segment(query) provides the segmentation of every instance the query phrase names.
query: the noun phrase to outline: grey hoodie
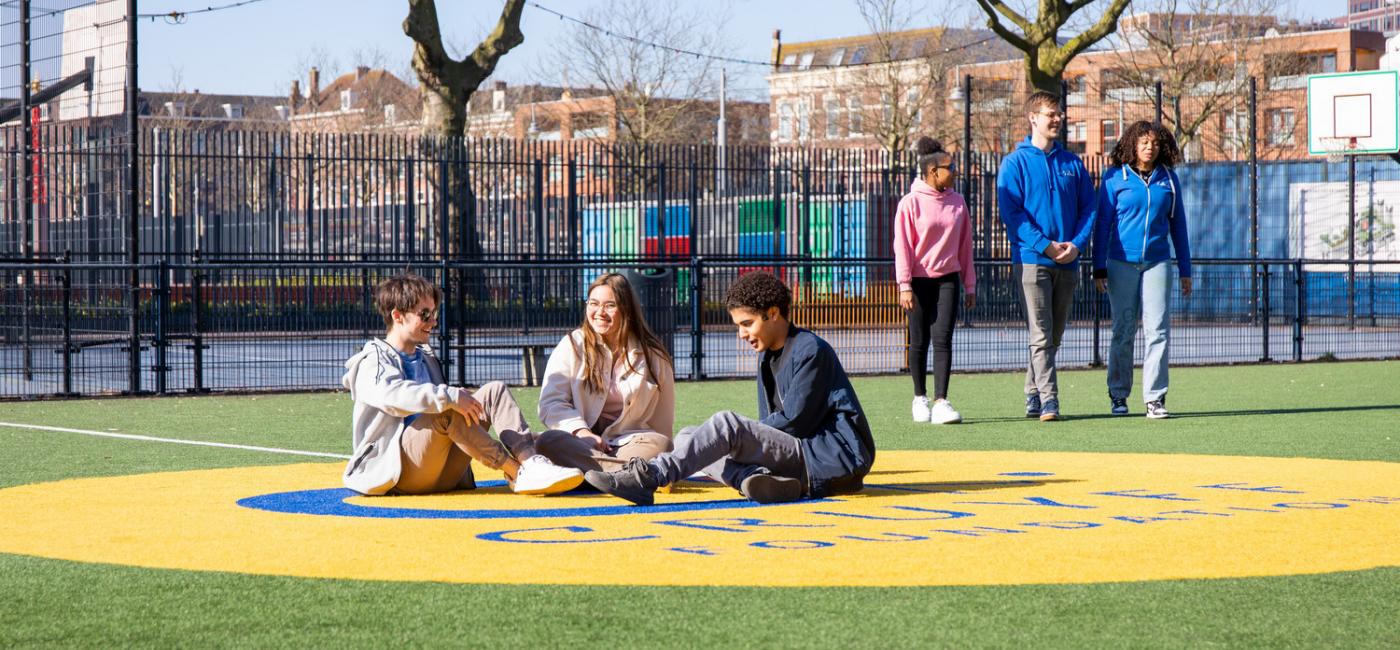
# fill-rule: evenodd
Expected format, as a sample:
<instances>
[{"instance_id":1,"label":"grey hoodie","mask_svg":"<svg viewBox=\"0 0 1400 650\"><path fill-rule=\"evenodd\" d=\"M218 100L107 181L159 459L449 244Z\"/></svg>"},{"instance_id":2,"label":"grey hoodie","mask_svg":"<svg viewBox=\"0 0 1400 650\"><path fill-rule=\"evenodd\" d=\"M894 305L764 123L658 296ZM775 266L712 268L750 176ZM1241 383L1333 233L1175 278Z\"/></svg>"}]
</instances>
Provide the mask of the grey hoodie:
<instances>
[{"instance_id":1,"label":"grey hoodie","mask_svg":"<svg viewBox=\"0 0 1400 650\"><path fill-rule=\"evenodd\" d=\"M352 413L352 455L342 476L345 486L364 495L383 495L395 486L400 477L401 463L399 439L402 434L404 417L417 414L446 412L457 400L463 389L446 385L439 362L428 346L420 346L433 383L412 382L405 377L399 355L393 347L382 339L374 339L365 343L363 349L345 362L346 371L341 384L349 390L354 403Z\"/></svg>"}]
</instances>

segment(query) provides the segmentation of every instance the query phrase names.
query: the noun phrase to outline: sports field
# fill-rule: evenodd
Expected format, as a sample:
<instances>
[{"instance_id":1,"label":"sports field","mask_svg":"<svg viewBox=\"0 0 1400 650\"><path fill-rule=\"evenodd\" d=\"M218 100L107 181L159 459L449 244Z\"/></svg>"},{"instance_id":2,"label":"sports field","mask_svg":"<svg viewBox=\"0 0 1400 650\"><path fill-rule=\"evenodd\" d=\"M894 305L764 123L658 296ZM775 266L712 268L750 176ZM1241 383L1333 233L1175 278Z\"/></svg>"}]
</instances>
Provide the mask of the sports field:
<instances>
[{"instance_id":1,"label":"sports field","mask_svg":"<svg viewBox=\"0 0 1400 650\"><path fill-rule=\"evenodd\" d=\"M1008 469L1076 468L1075 481L1092 482L1096 473L1136 476L1095 495L1186 501L1205 516L1113 516L1117 523L1079 532L1008 530L984 537L925 520L913 544L876 544L867 532L781 554L738 575L730 568L709 574L689 552L666 556L691 586L660 586L642 546L567 544L492 546L442 520L375 519L383 538L352 540L376 548L373 563L411 556L414 571L433 563L491 563L479 575L520 575L513 581L330 579L338 564L314 558L343 551L356 528L334 517L314 534L296 526L311 515L255 512L239 515L290 527L286 537L242 544L241 551L310 559L304 573L290 561L257 572L138 568L184 564L163 554L248 536L236 527L191 535L178 520L161 534L127 536L126 531L182 502L199 512L216 488L181 489L182 482L217 476L220 490L257 495L277 488L236 483L280 464L306 487L337 488L340 462L333 458L91 435L101 432L335 454L348 454L349 398L345 393L0 403L0 548L11 548L33 521L53 522L53 558L90 552L101 561L83 562L0 553L0 647L218 646L717 647L1007 647L1031 644L1054 647L1399 647L1400 541L1400 361L1172 369L1171 420L1147 422L1136 394L1131 418L1108 416L1102 371L1061 372L1064 422L1042 423L1021 418L1020 373L955 375L951 397L968 422L941 428L909 422L910 383L906 377L856 378L854 383L873 426L880 452L868 498L880 512L948 512L883 499L901 489L955 502L1021 505L1057 479L975 482L974 464L1009 459ZM756 412L753 382L680 384L677 426L696 423L719 409ZM484 485L480 490L431 498L436 509L473 508L473 503L621 505L602 494L541 499L506 495ZM944 555L957 584L909 586L770 587L810 579L813 566L841 585L843 572L890 578L885 584L939 584L927 572ZM1106 496L1046 491L1041 508L1088 522ZM1219 455L1219 485L1154 483L1153 458L1165 473L1216 464ZM1122 580L1118 575L1169 575L1275 575L1242 578ZM1227 489L1259 501L1209 501L1195 486ZM772 529L811 540L827 531L809 523ZM1250 468L1276 466L1294 474L1273 484ZM688 528L638 522L634 528L684 536ZM517 389L517 399L533 415L537 390ZM239 548L209 552L240 567ZM63 495L30 512L22 504L50 494ZM100 554L116 547L136 549L128 560ZM1336 561L1377 568L1330 572ZM934 477L896 485L901 473ZM628 514L598 518L627 528ZM1142 566L1142 557L1157 557L1168 567ZM770 518L757 509L726 517ZM1290 480L1325 486L1317 495ZM958 490L924 488L950 480ZM600 564L592 575L572 565ZM358 502L393 506L397 498ZM1029 584L1015 584L1023 563Z\"/></svg>"}]
</instances>

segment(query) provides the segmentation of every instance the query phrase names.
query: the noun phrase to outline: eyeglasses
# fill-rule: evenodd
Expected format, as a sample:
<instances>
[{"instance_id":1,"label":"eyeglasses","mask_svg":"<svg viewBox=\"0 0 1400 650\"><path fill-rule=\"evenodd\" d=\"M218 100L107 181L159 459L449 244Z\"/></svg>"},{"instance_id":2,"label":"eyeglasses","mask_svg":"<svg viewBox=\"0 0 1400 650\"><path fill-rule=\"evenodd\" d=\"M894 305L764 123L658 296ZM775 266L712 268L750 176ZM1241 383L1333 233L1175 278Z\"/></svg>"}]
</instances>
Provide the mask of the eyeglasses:
<instances>
[{"instance_id":1,"label":"eyeglasses","mask_svg":"<svg viewBox=\"0 0 1400 650\"><path fill-rule=\"evenodd\" d=\"M617 302L602 302L594 300L589 300L585 303L588 310L600 310L606 313L616 313L619 307Z\"/></svg>"},{"instance_id":2,"label":"eyeglasses","mask_svg":"<svg viewBox=\"0 0 1400 650\"><path fill-rule=\"evenodd\" d=\"M425 322L438 320L439 315L439 309L425 309L427 308L417 311L417 315L421 321Z\"/></svg>"},{"instance_id":3,"label":"eyeglasses","mask_svg":"<svg viewBox=\"0 0 1400 650\"><path fill-rule=\"evenodd\" d=\"M957 173L957 167L956 163L950 163L946 165L939 165L935 166L935 169L947 169L951 173Z\"/></svg>"},{"instance_id":4,"label":"eyeglasses","mask_svg":"<svg viewBox=\"0 0 1400 650\"><path fill-rule=\"evenodd\" d=\"M1063 119L1067 116L1065 113L1057 111L1051 112L1042 112L1044 111L1035 113L1035 115L1040 115L1052 120L1059 119Z\"/></svg>"}]
</instances>

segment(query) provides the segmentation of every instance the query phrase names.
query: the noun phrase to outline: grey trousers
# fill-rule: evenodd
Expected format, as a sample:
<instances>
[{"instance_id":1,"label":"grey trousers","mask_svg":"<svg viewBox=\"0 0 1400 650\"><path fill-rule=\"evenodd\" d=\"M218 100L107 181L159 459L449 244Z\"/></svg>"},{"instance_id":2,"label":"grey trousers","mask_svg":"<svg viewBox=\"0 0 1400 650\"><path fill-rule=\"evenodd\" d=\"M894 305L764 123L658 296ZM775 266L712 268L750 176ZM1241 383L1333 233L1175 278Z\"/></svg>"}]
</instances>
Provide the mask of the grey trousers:
<instances>
[{"instance_id":1,"label":"grey trousers","mask_svg":"<svg viewBox=\"0 0 1400 650\"><path fill-rule=\"evenodd\" d=\"M698 471L737 489L747 477L756 473L764 473L806 481L805 467L798 439L783 431L730 411L723 411L712 416L701 426L684 428L676 437L674 450L658 456L649 462L657 470L661 485L671 484L687 477Z\"/></svg>"},{"instance_id":2,"label":"grey trousers","mask_svg":"<svg viewBox=\"0 0 1400 650\"><path fill-rule=\"evenodd\" d=\"M1013 272L1019 278L1027 317L1029 334L1028 339L1029 357L1024 389L1026 395L1038 394L1043 402L1057 398L1058 392L1055 360L1074 299L1074 294L1078 279L1077 269L1062 269L1047 266L1015 264Z\"/></svg>"}]
</instances>

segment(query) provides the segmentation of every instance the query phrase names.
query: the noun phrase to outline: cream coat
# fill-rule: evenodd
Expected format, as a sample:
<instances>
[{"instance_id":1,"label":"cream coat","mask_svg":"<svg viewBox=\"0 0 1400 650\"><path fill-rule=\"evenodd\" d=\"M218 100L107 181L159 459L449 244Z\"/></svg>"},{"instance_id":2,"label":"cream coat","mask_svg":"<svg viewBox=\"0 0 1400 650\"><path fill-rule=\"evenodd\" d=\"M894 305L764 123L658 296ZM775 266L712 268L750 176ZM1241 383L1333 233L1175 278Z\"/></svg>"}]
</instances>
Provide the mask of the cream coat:
<instances>
[{"instance_id":1,"label":"cream coat","mask_svg":"<svg viewBox=\"0 0 1400 650\"><path fill-rule=\"evenodd\" d=\"M546 427L571 433L582 428L589 428L599 419L606 397L605 393L592 393L585 386L582 354L583 334L581 330L575 330L563 338L549 357L539 401L539 417ZM624 404L622 413L614 423L602 432L594 432L609 442L630 434L640 432L655 432L671 437L673 433L675 401L673 365L656 358L656 367L647 373L647 361L640 348L632 348L628 352L637 371L622 377L619 388ZM611 366L613 362L610 354L606 354L603 361ZM646 379L648 374L653 375L654 384Z\"/></svg>"},{"instance_id":2,"label":"cream coat","mask_svg":"<svg viewBox=\"0 0 1400 650\"><path fill-rule=\"evenodd\" d=\"M383 495L395 486L401 474L400 440L405 417L416 414L446 412L458 399L463 389L445 385L440 367L429 346L421 346L433 383L419 383L408 380L404 375L400 358L392 346L380 338L366 342L361 351L346 361L342 385L349 390L354 403L352 411L352 456L343 473L345 487L365 495Z\"/></svg>"}]
</instances>

